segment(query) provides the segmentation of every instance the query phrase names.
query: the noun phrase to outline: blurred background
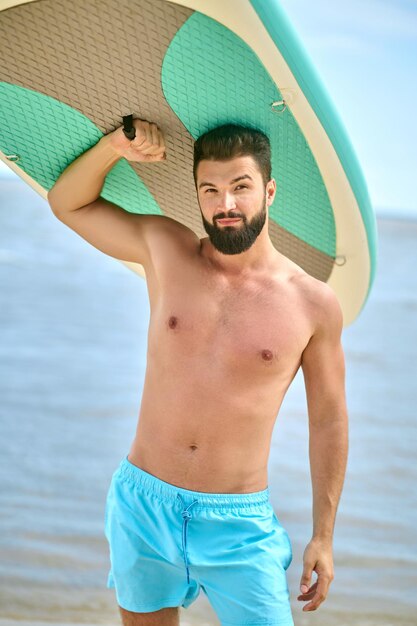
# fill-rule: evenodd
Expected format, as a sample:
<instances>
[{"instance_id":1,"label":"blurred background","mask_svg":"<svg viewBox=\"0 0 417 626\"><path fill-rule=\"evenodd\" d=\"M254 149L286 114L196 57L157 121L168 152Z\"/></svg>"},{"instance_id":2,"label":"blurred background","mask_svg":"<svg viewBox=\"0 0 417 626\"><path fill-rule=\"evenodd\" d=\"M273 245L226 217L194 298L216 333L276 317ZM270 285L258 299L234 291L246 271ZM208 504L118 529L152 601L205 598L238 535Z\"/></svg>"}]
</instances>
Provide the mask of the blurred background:
<instances>
[{"instance_id":1,"label":"blurred background","mask_svg":"<svg viewBox=\"0 0 417 626\"><path fill-rule=\"evenodd\" d=\"M316 612L304 613L297 599L304 550L312 532L311 485L308 455L308 421L303 376L300 370L286 396L275 427L269 465L269 488L276 513L291 537L294 556L287 573L296 626L348 626L411 626L416 624L417 546L417 464L416 370L417 348L417 126L414 121L417 59L417 1L355 0L333 4L329 1L281 0L342 118L363 169L377 217L379 246L375 284L362 313L343 333L346 368L346 388L350 422L350 448L346 478L336 520L334 540L335 577L326 600ZM146 283L116 260L99 252L54 217L47 203L6 166L0 163L0 453L1 475L0 504L0 626L54 624L120 624L113 590L106 589L108 550L103 531L105 499L111 475L128 450L134 434L145 373L149 311ZM214 626L219 623L204 594L181 615L181 624Z\"/></svg>"}]
</instances>

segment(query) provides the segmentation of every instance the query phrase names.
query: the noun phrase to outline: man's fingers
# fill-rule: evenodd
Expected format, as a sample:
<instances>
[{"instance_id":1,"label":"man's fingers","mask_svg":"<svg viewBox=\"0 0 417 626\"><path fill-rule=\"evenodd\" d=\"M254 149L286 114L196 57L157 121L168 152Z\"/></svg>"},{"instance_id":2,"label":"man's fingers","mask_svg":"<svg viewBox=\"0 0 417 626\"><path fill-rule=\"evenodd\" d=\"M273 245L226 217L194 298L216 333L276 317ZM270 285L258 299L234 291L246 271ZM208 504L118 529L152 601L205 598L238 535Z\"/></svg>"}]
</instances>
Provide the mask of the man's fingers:
<instances>
[{"instance_id":1,"label":"man's fingers","mask_svg":"<svg viewBox=\"0 0 417 626\"><path fill-rule=\"evenodd\" d=\"M149 154L144 156L144 160L149 161L159 161L166 160L166 156Z\"/></svg>"},{"instance_id":2,"label":"man's fingers","mask_svg":"<svg viewBox=\"0 0 417 626\"><path fill-rule=\"evenodd\" d=\"M160 142L159 143L161 148L166 149L165 143L165 139L163 134L162 131L159 131L160 138Z\"/></svg>"},{"instance_id":3,"label":"man's fingers","mask_svg":"<svg viewBox=\"0 0 417 626\"><path fill-rule=\"evenodd\" d=\"M327 595L328 589L330 582L330 578L323 576L319 576L317 582L317 588L314 595L312 599L308 604L303 607L303 611L316 610L320 604L324 601Z\"/></svg>"},{"instance_id":4,"label":"man's fingers","mask_svg":"<svg viewBox=\"0 0 417 626\"><path fill-rule=\"evenodd\" d=\"M163 155L165 151L165 147L161 132L159 130L156 124L151 123L146 126L146 141L142 143L139 147L140 152L146 155L151 156L159 156Z\"/></svg>"},{"instance_id":5,"label":"man's fingers","mask_svg":"<svg viewBox=\"0 0 417 626\"><path fill-rule=\"evenodd\" d=\"M151 145L148 151L148 154L156 155L163 154L165 148L161 146L161 134L156 124L151 122L150 126L151 140Z\"/></svg>"},{"instance_id":6,"label":"man's fingers","mask_svg":"<svg viewBox=\"0 0 417 626\"><path fill-rule=\"evenodd\" d=\"M309 588L313 569L313 563L306 563L305 561L303 572L300 583L300 589L301 593L308 593Z\"/></svg>"},{"instance_id":7,"label":"man's fingers","mask_svg":"<svg viewBox=\"0 0 417 626\"><path fill-rule=\"evenodd\" d=\"M304 593L299 595L297 598L299 600L307 600L311 599L314 595L317 587L317 580L308 590L308 591Z\"/></svg>"},{"instance_id":8,"label":"man's fingers","mask_svg":"<svg viewBox=\"0 0 417 626\"><path fill-rule=\"evenodd\" d=\"M311 611L317 609L320 604L326 599L329 586L334 577L333 572L333 565L331 549L331 545L327 542L313 538L307 546L304 552L303 559L304 561L303 572L300 583L300 588L301 594L297 599L303 601L310 601L303 607L303 611ZM309 587L310 582L313 570L318 575L317 579L315 583Z\"/></svg>"},{"instance_id":9,"label":"man's fingers","mask_svg":"<svg viewBox=\"0 0 417 626\"><path fill-rule=\"evenodd\" d=\"M149 147L152 143L152 132L150 128L149 122L141 120L134 120L134 125L136 130L136 134L135 138L131 141L131 146L135 149L143 150Z\"/></svg>"},{"instance_id":10,"label":"man's fingers","mask_svg":"<svg viewBox=\"0 0 417 626\"><path fill-rule=\"evenodd\" d=\"M157 147L159 147L159 137L157 125L155 123L151 123L150 125L151 137L152 144Z\"/></svg>"},{"instance_id":11,"label":"man's fingers","mask_svg":"<svg viewBox=\"0 0 417 626\"><path fill-rule=\"evenodd\" d=\"M316 610L325 599L326 597L323 593L319 593L317 590L316 592L311 601L311 602L304 606L302 610L305 611L311 611Z\"/></svg>"},{"instance_id":12,"label":"man's fingers","mask_svg":"<svg viewBox=\"0 0 417 626\"><path fill-rule=\"evenodd\" d=\"M133 160L142 161L159 161L166 160L166 149L163 135L156 123L150 122L144 120L134 119L134 126L136 130L136 136L131 142L130 147Z\"/></svg>"}]
</instances>

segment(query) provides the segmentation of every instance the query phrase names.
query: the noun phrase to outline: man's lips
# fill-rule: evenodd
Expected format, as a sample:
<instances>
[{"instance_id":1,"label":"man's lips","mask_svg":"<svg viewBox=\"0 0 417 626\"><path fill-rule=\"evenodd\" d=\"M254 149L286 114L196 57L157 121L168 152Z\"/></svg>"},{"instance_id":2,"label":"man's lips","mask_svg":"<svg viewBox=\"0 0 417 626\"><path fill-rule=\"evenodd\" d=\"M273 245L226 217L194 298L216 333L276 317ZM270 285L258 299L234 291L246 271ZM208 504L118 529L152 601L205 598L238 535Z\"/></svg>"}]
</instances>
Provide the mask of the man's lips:
<instances>
[{"instance_id":1,"label":"man's lips","mask_svg":"<svg viewBox=\"0 0 417 626\"><path fill-rule=\"evenodd\" d=\"M218 223L226 225L236 223L236 222L240 221L241 218L235 218L231 219L229 218L227 219L218 219L217 221Z\"/></svg>"}]
</instances>

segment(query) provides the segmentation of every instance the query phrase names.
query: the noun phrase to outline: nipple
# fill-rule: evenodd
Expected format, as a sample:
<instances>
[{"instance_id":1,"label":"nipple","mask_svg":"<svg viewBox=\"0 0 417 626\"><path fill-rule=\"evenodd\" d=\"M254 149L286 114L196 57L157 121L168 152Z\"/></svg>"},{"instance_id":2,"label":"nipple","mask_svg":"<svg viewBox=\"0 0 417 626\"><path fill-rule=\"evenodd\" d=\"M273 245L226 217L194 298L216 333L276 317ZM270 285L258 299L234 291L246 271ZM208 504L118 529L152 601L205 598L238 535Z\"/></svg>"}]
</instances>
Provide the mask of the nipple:
<instances>
[{"instance_id":1,"label":"nipple","mask_svg":"<svg viewBox=\"0 0 417 626\"><path fill-rule=\"evenodd\" d=\"M176 317L175 316L171 316L168 323L170 328L176 328L177 326L178 321Z\"/></svg>"},{"instance_id":2,"label":"nipple","mask_svg":"<svg viewBox=\"0 0 417 626\"><path fill-rule=\"evenodd\" d=\"M264 360L271 361L273 357L273 355L271 351L266 349L264 350L262 350L262 357Z\"/></svg>"}]
</instances>

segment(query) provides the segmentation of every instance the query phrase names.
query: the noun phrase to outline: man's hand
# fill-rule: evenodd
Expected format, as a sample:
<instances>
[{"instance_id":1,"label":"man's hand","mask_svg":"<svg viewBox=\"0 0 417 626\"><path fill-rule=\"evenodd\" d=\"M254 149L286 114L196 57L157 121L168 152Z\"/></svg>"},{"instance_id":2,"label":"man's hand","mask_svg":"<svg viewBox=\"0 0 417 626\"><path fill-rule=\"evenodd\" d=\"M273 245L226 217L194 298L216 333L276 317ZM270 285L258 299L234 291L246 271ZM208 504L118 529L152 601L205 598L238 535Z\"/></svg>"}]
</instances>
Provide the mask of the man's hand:
<instances>
[{"instance_id":1,"label":"man's hand","mask_svg":"<svg viewBox=\"0 0 417 626\"><path fill-rule=\"evenodd\" d=\"M303 560L304 564L300 587L302 593L296 598L300 601L312 600L308 604L303 607L303 611L307 611L316 610L321 603L325 600L327 595L329 586L334 577L332 546L331 541L314 538L309 543L304 551ZM317 573L318 577L316 581L310 586L311 578L313 570Z\"/></svg>"},{"instance_id":2,"label":"man's hand","mask_svg":"<svg viewBox=\"0 0 417 626\"><path fill-rule=\"evenodd\" d=\"M122 126L102 137L101 141L104 141L110 145L116 154L133 162L155 162L165 160L166 156L165 140L162 132L155 123L152 123L145 120L133 119L132 123L136 131L136 135L134 139L130 140L125 136Z\"/></svg>"}]
</instances>

